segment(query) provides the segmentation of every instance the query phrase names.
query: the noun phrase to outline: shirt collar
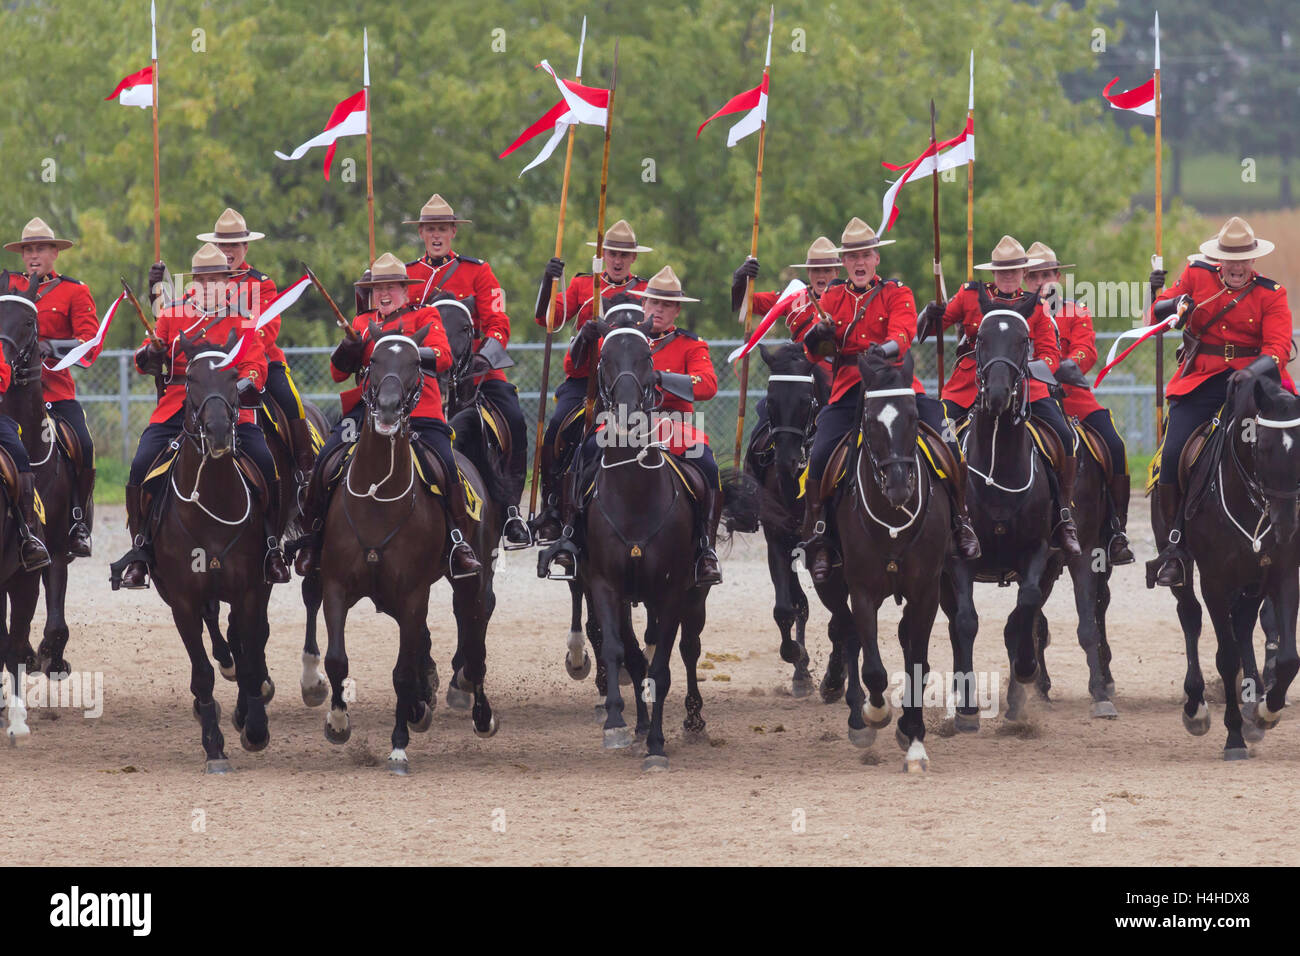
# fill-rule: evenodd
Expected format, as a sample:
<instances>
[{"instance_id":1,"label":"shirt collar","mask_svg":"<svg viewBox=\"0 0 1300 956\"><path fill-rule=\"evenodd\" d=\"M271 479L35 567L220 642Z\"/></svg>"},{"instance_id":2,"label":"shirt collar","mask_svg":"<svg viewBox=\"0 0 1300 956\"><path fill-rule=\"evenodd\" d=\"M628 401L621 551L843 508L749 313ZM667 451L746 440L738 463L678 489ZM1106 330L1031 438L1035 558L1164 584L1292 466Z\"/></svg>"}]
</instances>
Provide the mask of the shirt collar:
<instances>
[{"instance_id":1,"label":"shirt collar","mask_svg":"<svg viewBox=\"0 0 1300 956\"><path fill-rule=\"evenodd\" d=\"M435 259L431 257L426 253L422 258L425 263L436 269L445 265L457 256L454 250L447 255Z\"/></svg>"}]
</instances>

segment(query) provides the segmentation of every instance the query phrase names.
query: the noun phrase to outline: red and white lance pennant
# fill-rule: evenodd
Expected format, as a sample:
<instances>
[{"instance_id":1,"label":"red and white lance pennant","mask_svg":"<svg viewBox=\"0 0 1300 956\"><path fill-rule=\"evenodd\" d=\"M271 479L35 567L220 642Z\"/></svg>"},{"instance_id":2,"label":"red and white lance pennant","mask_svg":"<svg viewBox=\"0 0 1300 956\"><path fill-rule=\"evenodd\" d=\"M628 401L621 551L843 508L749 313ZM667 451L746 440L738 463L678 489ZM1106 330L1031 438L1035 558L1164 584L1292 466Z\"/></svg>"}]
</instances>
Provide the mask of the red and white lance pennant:
<instances>
[{"instance_id":1,"label":"red and white lance pennant","mask_svg":"<svg viewBox=\"0 0 1300 956\"><path fill-rule=\"evenodd\" d=\"M365 88L337 104L322 132L294 149L292 153L287 155L275 150L275 155L282 160L293 161L300 159L311 149L320 146L327 146L323 167L324 177L328 182L337 140L345 136L364 135L366 131L367 98Z\"/></svg>"},{"instance_id":2,"label":"red and white lance pennant","mask_svg":"<svg viewBox=\"0 0 1300 956\"><path fill-rule=\"evenodd\" d=\"M1093 388L1098 387L1110 370L1124 361L1138 346L1158 333L1172 329L1179 319L1181 312L1170 315L1167 319L1152 326L1128 330L1117 337L1108 353L1106 363L1094 380ZM1135 341L1116 357L1116 352L1122 342L1135 337Z\"/></svg>"},{"instance_id":3,"label":"red and white lance pennant","mask_svg":"<svg viewBox=\"0 0 1300 956\"><path fill-rule=\"evenodd\" d=\"M1156 112L1155 75L1147 82L1133 89L1112 94L1112 89L1119 83L1119 77L1114 78L1104 89L1102 95L1110 104L1113 109L1131 111L1142 115L1154 117ZM1160 70L1159 28L1158 11L1154 22L1155 36L1154 71Z\"/></svg>"},{"instance_id":4,"label":"red and white lance pennant","mask_svg":"<svg viewBox=\"0 0 1300 956\"><path fill-rule=\"evenodd\" d=\"M924 152L907 166L882 163L887 169L904 173L886 191L883 202L883 215L881 227L877 231L877 235L882 235L893 226L899 214L896 202L898 192L904 184L916 181L946 170L964 166L974 159L974 129L973 116L968 116L967 123L961 134L949 140L928 146Z\"/></svg>"},{"instance_id":5,"label":"red and white lance pennant","mask_svg":"<svg viewBox=\"0 0 1300 956\"><path fill-rule=\"evenodd\" d=\"M802 297L807 291L807 285L796 278L789 283L777 301L760 322L748 340L729 355L727 361L734 362L748 355L758 344L786 307Z\"/></svg>"},{"instance_id":6,"label":"red and white lance pennant","mask_svg":"<svg viewBox=\"0 0 1300 956\"><path fill-rule=\"evenodd\" d=\"M772 33L770 28L766 51L764 76L759 86L734 96L720 109L702 123L697 131L697 140L708 123L720 116L745 113L743 117L729 129L727 144L728 148L734 147L740 140L758 131L767 118L769 80L767 71L771 62Z\"/></svg>"},{"instance_id":7,"label":"red and white lance pennant","mask_svg":"<svg viewBox=\"0 0 1300 956\"><path fill-rule=\"evenodd\" d=\"M75 364L79 364L83 367L89 367L94 360L88 357L91 352L98 348L111 324L118 308L125 298L125 292L111 303L104 315L94 336L86 342L71 349L56 365L52 367L52 371L61 371Z\"/></svg>"},{"instance_id":8,"label":"red and white lance pennant","mask_svg":"<svg viewBox=\"0 0 1300 956\"><path fill-rule=\"evenodd\" d=\"M261 314L255 326L255 331L264 327L279 316L297 301L311 284L310 278L305 275L281 291Z\"/></svg>"},{"instance_id":9,"label":"red and white lance pennant","mask_svg":"<svg viewBox=\"0 0 1300 956\"><path fill-rule=\"evenodd\" d=\"M153 67L150 65L121 79L112 92L105 99L106 101L117 98L120 105L147 108L153 105ZM153 60L157 60L156 14L154 5L151 1L151 52Z\"/></svg>"}]
</instances>

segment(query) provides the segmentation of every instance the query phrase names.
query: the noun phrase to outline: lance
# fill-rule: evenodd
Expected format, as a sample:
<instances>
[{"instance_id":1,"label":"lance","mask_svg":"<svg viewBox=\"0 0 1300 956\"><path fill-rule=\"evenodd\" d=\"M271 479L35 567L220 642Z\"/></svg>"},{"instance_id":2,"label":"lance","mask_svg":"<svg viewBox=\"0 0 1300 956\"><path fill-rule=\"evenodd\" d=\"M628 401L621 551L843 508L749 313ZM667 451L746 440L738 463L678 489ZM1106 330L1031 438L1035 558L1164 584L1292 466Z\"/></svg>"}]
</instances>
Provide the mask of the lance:
<instances>
[{"instance_id":1,"label":"lance","mask_svg":"<svg viewBox=\"0 0 1300 956\"><path fill-rule=\"evenodd\" d=\"M935 158L936 168L932 176L933 262L936 302L944 302L944 295L940 249L939 203L937 157L936 114L933 98L930 102L931 133L930 142L930 152ZM937 397L942 402L942 392L944 381L944 336L941 322L936 335L937 377Z\"/></svg>"},{"instance_id":2,"label":"lance","mask_svg":"<svg viewBox=\"0 0 1300 956\"><path fill-rule=\"evenodd\" d=\"M125 295L134 308L148 334L151 343L161 348L166 346L158 336L155 329L146 316L135 294L123 275L120 279ZM161 398L165 389L162 375L154 374L154 379L157 396Z\"/></svg>"},{"instance_id":3,"label":"lance","mask_svg":"<svg viewBox=\"0 0 1300 956\"><path fill-rule=\"evenodd\" d=\"M967 202L967 270L966 277L968 282L973 279L973 200L974 165L972 140L971 154L968 159ZM968 126L973 130L973 115L974 99L973 84L974 52L972 48L970 59L970 74L968 104Z\"/></svg>"},{"instance_id":4,"label":"lance","mask_svg":"<svg viewBox=\"0 0 1300 956\"><path fill-rule=\"evenodd\" d=\"M760 125L757 159L750 257L757 258L763 166L765 147L766 121L765 115ZM749 354L742 358L733 464L733 468L740 472L742 461L741 456L747 398L749 367ZM754 289L754 278L747 279L746 291L741 314L744 325L744 338L747 340L752 331L752 301ZM763 76L764 80L763 87L767 87L770 69L771 39L774 27L774 5L769 13L769 36Z\"/></svg>"},{"instance_id":5,"label":"lance","mask_svg":"<svg viewBox=\"0 0 1300 956\"><path fill-rule=\"evenodd\" d=\"M151 55L152 77L152 123L153 145L153 205L154 227L154 262L161 261L160 212L160 187L158 105L158 58L156 34L156 19L155 4L151 1Z\"/></svg>"},{"instance_id":6,"label":"lance","mask_svg":"<svg viewBox=\"0 0 1300 956\"><path fill-rule=\"evenodd\" d=\"M368 30L363 28L363 83L366 114L366 135L367 201L369 249L369 262L375 262L375 233L373 181L370 76L368 62Z\"/></svg>"},{"instance_id":7,"label":"lance","mask_svg":"<svg viewBox=\"0 0 1300 956\"><path fill-rule=\"evenodd\" d=\"M608 169L614 100L616 88L619 42L616 37L606 117L604 148L602 164L598 211L595 258L593 262L593 285L592 316L589 321L599 321L603 316L603 301L601 293L601 277L603 270L603 257ZM594 411L597 381L594 368L589 376L585 406L585 432L589 434L594 428Z\"/></svg>"},{"instance_id":8,"label":"lance","mask_svg":"<svg viewBox=\"0 0 1300 956\"><path fill-rule=\"evenodd\" d=\"M311 269L304 262L304 269L311 282L321 294L334 314L337 323L349 339L355 340L360 336L346 319L326 289Z\"/></svg>"},{"instance_id":9,"label":"lance","mask_svg":"<svg viewBox=\"0 0 1300 956\"><path fill-rule=\"evenodd\" d=\"M1155 111L1154 137L1155 151L1155 252L1151 261L1153 270L1163 269L1162 248L1162 118L1158 11L1154 19L1155 35L1154 83ZM1156 336L1156 370L1155 413L1157 445L1164 438L1164 365L1163 344L1164 334L1162 330ZM1152 304L1160 290L1152 286Z\"/></svg>"},{"instance_id":10,"label":"lance","mask_svg":"<svg viewBox=\"0 0 1300 956\"><path fill-rule=\"evenodd\" d=\"M548 298L546 316L546 331L538 406L531 483L529 513L530 522L536 518L541 461L541 451L544 439L549 381L554 332L552 325L555 297L553 288ZM576 124L569 126L554 255L558 259L562 254L570 174L576 128ZM582 71L582 54L585 41L586 21L585 16L583 21L575 80L580 82ZM593 286L598 279L593 277Z\"/></svg>"}]
</instances>

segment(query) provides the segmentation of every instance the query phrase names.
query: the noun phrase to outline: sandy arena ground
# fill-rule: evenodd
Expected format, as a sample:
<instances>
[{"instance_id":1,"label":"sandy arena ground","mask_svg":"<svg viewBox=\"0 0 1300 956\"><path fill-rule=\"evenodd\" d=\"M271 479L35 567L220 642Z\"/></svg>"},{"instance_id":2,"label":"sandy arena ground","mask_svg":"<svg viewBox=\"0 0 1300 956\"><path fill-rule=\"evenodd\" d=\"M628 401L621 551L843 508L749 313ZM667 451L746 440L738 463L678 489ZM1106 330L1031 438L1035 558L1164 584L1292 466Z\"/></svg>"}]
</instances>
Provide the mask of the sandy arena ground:
<instances>
[{"instance_id":1,"label":"sandy arena ground","mask_svg":"<svg viewBox=\"0 0 1300 956\"><path fill-rule=\"evenodd\" d=\"M106 508L96 535L96 557L72 568L69 659L75 670L104 672L104 709L98 720L71 709L33 709L29 742L0 750L0 832L18 832L59 864L518 864L573 863L1277 864L1294 862L1294 786L1300 761L1300 722L1290 716L1255 749L1256 760L1223 763L1222 692L1211 698L1213 729L1202 739L1187 735L1178 717L1185 657L1171 597L1143 588L1141 564L1118 570L1110 619L1119 719L1089 719L1085 661L1075 641L1073 598L1059 587L1048 606L1054 703L1031 699L1028 729L1013 735L1000 717L988 718L977 735L940 736L941 710L927 711L931 768L927 776L904 775L891 727L864 753L847 742L845 704L793 699L770 612L772 596L759 536L741 536L724 563L725 584L712 592L703 651L722 657L701 673L709 744L682 742L684 676L678 656L665 720L671 768L665 775L641 772L642 746L602 753L593 681L570 681L562 666L568 611L567 587L534 577L535 551L509 554L498 577L498 609L489 633L488 692L502 727L494 739L475 738L467 713L450 711L443 699L454 641L447 585L435 589L434 651L443 684L430 733L411 737L412 776L398 779L385 770L394 705L395 624L362 604L349 619L349 652L357 690L351 742L334 747L321 734L326 708L306 709L297 690L304 612L295 586L275 589L268 657L278 689L270 709L272 745L260 755L243 752L229 723L236 687L217 679L228 751L236 773L205 777L198 727L192 719L188 660L157 592L110 592L106 564L126 547L119 508ZM1015 591L982 584L976 596L984 625L976 645L976 668L1000 670L1004 701L1007 667L1000 630ZM808 645L819 678L827 656L826 613L815 601ZM895 635L898 610L890 601L882 611L882 649L891 672L902 669ZM930 647L935 668L952 669L945 622L940 613ZM1140 559L1153 551L1144 501L1138 499L1132 523ZM1202 661L1213 681L1213 637L1205 636Z\"/></svg>"}]
</instances>

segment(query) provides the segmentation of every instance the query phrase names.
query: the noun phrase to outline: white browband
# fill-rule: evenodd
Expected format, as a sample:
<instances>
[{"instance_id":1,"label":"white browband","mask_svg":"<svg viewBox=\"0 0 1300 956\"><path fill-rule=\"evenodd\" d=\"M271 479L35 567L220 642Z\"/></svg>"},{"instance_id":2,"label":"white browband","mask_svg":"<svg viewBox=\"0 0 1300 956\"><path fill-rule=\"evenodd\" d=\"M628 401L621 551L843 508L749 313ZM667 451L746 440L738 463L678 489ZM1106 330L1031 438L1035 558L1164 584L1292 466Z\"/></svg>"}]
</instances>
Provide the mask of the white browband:
<instances>
[{"instance_id":1,"label":"white browband","mask_svg":"<svg viewBox=\"0 0 1300 956\"><path fill-rule=\"evenodd\" d=\"M811 375L799 375L775 374L768 377L768 382L792 382L813 383L815 378Z\"/></svg>"},{"instance_id":2,"label":"white browband","mask_svg":"<svg viewBox=\"0 0 1300 956\"><path fill-rule=\"evenodd\" d=\"M19 302L33 309L33 311L40 311L33 301L24 296L11 294L0 295L0 302L7 301Z\"/></svg>"},{"instance_id":3,"label":"white browband","mask_svg":"<svg viewBox=\"0 0 1300 956\"><path fill-rule=\"evenodd\" d=\"M464 311L465 315L472 320L473 316L468 307L461 301L454 299L444 299L435 302L429 303L427 307L438 308L447 305L456 307Z\"/></svg>"},{"instance_id":4,"label":"white browband","mask_svg":"<svg viewBox=\"0 0 1300 956\"><path fill-rule=\"evenodd\" d=\"M377 348L383 343L390 340L397 340L409 344L418 350L420 346L414 340L407 336L399 333L390 333L382 336L375 343L375 348Z\"/></svg>"},{"instance_id":5,"label":"white browband","mask_svg":"<svg viewBox=\"0 0 1300 956\"><path fill-rule=\"evenodd\" d=\"M224 362L229 361L229 356L226 352L218 350L206 350L195 355L191 361L198 361L205 358L214 358Z\"/></svg>"},{"instance_id":6,"label":"white browband","mask_svg":"<svg viewBox=\"0 0 1300 956\"><path fill-rule=\"evenodd\" d=\"M892 397L910 395L914 396L916 393L912 388L908 387L895 388L875 390L869 390L864 393L864 398Z\"/></svg>"},{"instance_id":7,"label":"white browband","mask_svg":"<svg viewBox=\"0 0 1300 956\"><path fill-rule=\"evenodd\" d=\"M629 327L621 327L612 330L605 335L606 343L610 339L619 334L633 334L637 336L648 345L649 344L648 337L638 329Z\"/></svg>"},{"instance_id":8,"label":"white browband","mask_svg":"<svg viewBox=\"0 0 1300 956\"><path fill-rule=\"evenodd\" d=\"M1030 331L1028 320L1022 315L1014 310L1006 309L995 309L984 315L981 320L981 326L985 320L995 317L1013 317L1021 322L1024 326L1026 331Z\"/></svg>"},{"instance_id":9,"label":"white browband","mask_svg":"<svg viewBox=\"0 0 1300 956\"><path fill-rule=\"evenodd\" d=\"M1256 424L1262 427L1281 429L1290 428L1300 426L1300 418L1283 421L1266 419L1261 417L1256 417Z\"/></svg>"},{"instance_id":10,"label":"white browband","mask_svg":"<svg viewBox=\"0 0 1300 956\"><path fill-rule=\"evenodd\" d=\"M620 311L634 311L640 313L644 313L643 307L636 303L623 302L610 307L604 312L604 317L608 319L611 316Z\"/></svg>"}]
</instances>

